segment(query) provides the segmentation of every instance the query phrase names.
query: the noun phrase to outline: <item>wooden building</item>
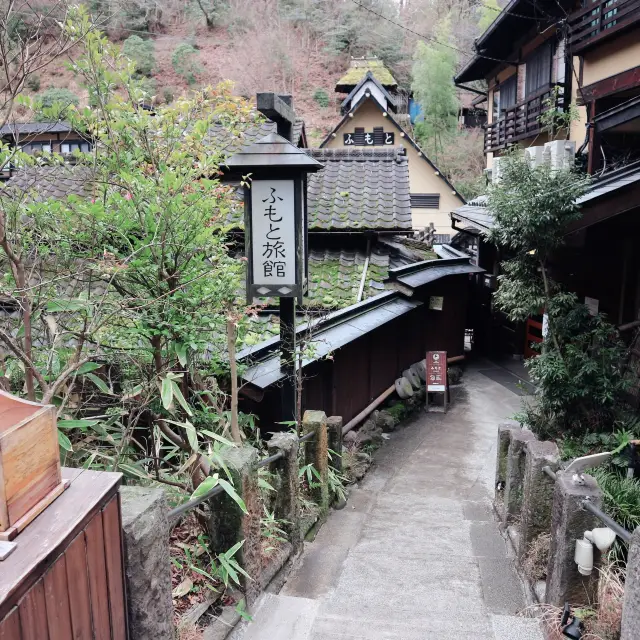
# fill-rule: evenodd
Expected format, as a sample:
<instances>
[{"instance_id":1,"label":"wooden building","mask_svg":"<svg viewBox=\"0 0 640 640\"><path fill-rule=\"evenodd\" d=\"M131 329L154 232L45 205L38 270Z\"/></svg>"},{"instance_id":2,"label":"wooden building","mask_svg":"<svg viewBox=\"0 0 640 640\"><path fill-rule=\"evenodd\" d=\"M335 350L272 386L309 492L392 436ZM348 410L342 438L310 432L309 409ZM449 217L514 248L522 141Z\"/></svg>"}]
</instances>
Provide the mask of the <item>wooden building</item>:
<instances>
[{"instance_id":1,"label":"wooden building","mask_svg":"<svg viewBox=\"0 0 640 640\"><path fill-rule=\"evenodd\" d=\"M634 248L640 240L640 13L636 3L627 0L578 2L564 0L530 3L523 0L512 0L478 42L478 53L455 78L458 84L483 79L488 82L489 120L484 143L488 170L499 174L499 156L513 143L525 148L533 161L541 161L546 146L552 166L562 166L568 154L575 155L575 162L593 176L590 188L580 201L583 216L566 229L565 245L553 257L552 275L596 310L604 312L612 322L621 326L640 319L640 257ZM485 240L494 220L482 197L452 212L453 228L475 238L477 263L487 271L481 279L475 316L476 343L487 353L532 355L531 344L541 339L541 318L533 318L524 326L513 325L491 307L491 291L496 287L501 251ZM539 116L550 109L568 109L571 103L580 117L565 131L554 131L556 140L551 142Z\"/></svg>"},{"instance_id":2,"label":"wooden building","mask_svg":"<svg viewBox=\"0 0 640 640\"><path fill-rule=\"evenodd\" d=\"M409 165L411 211L413 228L419 231L434 226L438 242L447 243L451 235L449 213L464 203L464 199L450 182L426 155L409 133L410 124L407 103L395 90L396 84L389 71L379 65L372 68L363 67L360 60L354 60L347 75L338 82L336 90L348 93L341 106L343 117L321 145L322 149L337 149L351 147L388 147L401 146L405 149Z\"/></svg>"},{"instance_id":3,"label":"wooden building","mask_svg":"<svg viewBox=\"0 0 640 640\"><path fill-rule=\"evenodd\" d=\"M0 138L12 148L18 147L22 151L31 155L51 153L57 153L70 158L75 151L87 153L93 148L93 142L74 130L67 124L63 122L31 122L29 123L13 123L4 125L0 130ZM15 173L16 168L10 165L3 168L0 172L0 180L7 180Z\"/></svg>"}]
</instances>

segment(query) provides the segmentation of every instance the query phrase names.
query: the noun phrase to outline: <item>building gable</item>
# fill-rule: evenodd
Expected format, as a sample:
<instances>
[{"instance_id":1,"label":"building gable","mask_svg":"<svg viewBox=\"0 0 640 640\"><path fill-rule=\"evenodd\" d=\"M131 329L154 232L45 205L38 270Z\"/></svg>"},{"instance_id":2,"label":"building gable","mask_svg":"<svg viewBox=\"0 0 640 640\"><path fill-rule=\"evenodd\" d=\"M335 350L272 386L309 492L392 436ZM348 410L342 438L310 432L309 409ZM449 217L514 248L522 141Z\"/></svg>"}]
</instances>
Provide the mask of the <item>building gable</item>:
<instances>
[{"instance_id":1,"label":"building gable","mask_svg":"<svg viewBox=\"0 0 640 640\"><path fill-rule=\"evenodd\" d=\"M425 229L433 224L438 234L452 234L449 213L464 204L465 200L397 121L371 96L364 95L342 119L321 145L321 148L369 147L374 148L382 146L401 145L406 149L409 165L410 189L413 205L411 209L414 229Z\"/></svg>"}]
</instances>

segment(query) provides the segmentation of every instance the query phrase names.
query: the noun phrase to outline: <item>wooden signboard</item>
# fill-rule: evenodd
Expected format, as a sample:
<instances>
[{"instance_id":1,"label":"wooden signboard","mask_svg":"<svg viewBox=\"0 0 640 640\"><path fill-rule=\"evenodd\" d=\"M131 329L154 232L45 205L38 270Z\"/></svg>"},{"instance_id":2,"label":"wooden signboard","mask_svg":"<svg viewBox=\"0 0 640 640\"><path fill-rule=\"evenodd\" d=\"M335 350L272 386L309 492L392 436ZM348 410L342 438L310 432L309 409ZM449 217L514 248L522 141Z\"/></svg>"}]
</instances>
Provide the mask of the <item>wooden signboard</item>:
<instances>
[{"instance_id":1,"label":"wooden signboard","mask_svg":"<svg viewBox=\"0 0 640 640\"><path fill-rule=\"evenodd\" d=\"M426 373L427 377L426 381L427 387L427 410L429 410L430 404L428 398L428 393L442 393L444 410L446 412L447 408L448 394L447 357L447 351L428 351L426 359Z\"/></svg>"}]
</instances>

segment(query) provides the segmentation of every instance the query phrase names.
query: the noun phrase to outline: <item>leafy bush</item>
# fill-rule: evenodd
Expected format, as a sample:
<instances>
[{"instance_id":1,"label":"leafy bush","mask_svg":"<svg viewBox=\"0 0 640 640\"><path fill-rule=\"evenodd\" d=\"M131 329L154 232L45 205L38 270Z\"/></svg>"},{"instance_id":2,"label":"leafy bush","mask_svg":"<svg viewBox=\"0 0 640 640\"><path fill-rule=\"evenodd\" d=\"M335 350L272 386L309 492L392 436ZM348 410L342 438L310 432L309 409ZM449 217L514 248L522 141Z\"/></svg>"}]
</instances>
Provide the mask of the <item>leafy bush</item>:
<instances>
[{"instance_id":1,"label":"leafy bush","mask_svg":"<svg viewBox=\"0 0 640 640\"><path fill-rule=\"evenodd\" d=\"M29 76L26 82L27 88L35 92L39 92L41 85L41 80L39 74L34 74Z\"/></svg>"},{"instance_id":2,"label":"leafy bush","mask_svg":"<svg viewBox=\"0 0 640 640\"><path fill-rule=\"evenodd\" d=\"M330 102L329 96L327 92L322 88L318 88L314 93L313 98L318 105L323 108L327 108L329 106Z\"/></svg>"},{"instance_id":3,"label":"leafy bush","mask_svg":"<svg viewBox=\"0 0 640 640\"><path fill-rule=\"evenodd\" d=\"M197 59L198 52L193 46L187 43L182 43L177 46L172 55L172 65L176 73L186 80L189 85L196 83L196 76L202 71Z\"/></svg>"},{"instance_id":4,"label":"leafy bush","mask_svg":"<svg viewBox=\"0 0 640 640\"><path fill-rule=\"evenodd\" d=\"M155 47L152 40L145 40L136 35L132 35L124 41L122 50L123 54L129 58L135 63L136 71L139 75L150 76L155 66L155 58L154 53Z\"/></svg>"},{"instance_id":5,"label":"leafy bush","mask_svg":"<svg viewBox=\"0 0 640 640\"><path fill-rule=\"evenodd\" d=\"M163 95L164 101L166 104L170 104L175 98L176 87L168 86L163 89Z\"/></svg>"},{"instance_id":6,"label":"leafy bush","mask_svg":"<svg viewBox=\"0 0 640 640\"><path fill-rule=\"evenodd\" d=\"M50 87L42 94L38 102L38 106L40 111L36 116L37 121L48 121L53 115L41 112L44 110L51 110L54 105L62 111L72 105L78 106L79 102L79 97L67 88L60 88Z\"/></svg>"},{"instance_id":7,"label":"leafy bush","mask_svg":"<svg viewBox=\"0 0 640 640\"><path fill-rule=\"evenodd\" d=\"M555 438L569 434L610 431L629 383L625 378L624 366L626 350L615 327L601 314L591 315L585 304L552 279L549 265L553 252L562 245L566 225L581 216L577 200L588 185L586 178L572 171L553 170L547 165L533 167L521 152L516 151L501 158L501 180L490 187L488 205L496 221L490 238L513 257L501 263L501 273L494 303L513 321L520 322L545 310L547 328L540 355L527 361L527 367L537 390L534 401L526 405L521 418L540 438Z\"/></svg>"}]
</instances>

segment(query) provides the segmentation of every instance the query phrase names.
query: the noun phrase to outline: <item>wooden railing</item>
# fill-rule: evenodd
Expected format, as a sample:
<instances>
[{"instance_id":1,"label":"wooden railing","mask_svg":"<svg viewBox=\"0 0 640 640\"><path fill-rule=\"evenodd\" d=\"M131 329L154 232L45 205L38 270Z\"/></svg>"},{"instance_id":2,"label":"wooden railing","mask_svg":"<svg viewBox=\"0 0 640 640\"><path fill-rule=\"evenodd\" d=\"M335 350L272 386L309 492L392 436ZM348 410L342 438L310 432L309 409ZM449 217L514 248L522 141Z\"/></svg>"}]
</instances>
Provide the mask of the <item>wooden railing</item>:
<instances>
[{"instance_id":1,"label":"wooden railing","mask_svg":"<svg viewBox=\"0 0 640 640\"><path fill-rule=\"evenodd\" d=\"M640 23L640 0L587 0L586 6L571 14L568 19L570 31L569 43L571 54L577 54L628 27L636 23Z\"/></svg>"},{"instance_id":2,"label":"wooden railing","mask_svg":"<svg viewBox=\"0 0 640 640\"><path fill-rule=\"evenodd\" d=\"M540 116L545 112L551 109L562 109L564 102L562 90L564 85L555 83L548 85L532 94L524 100L510 108L502 111L499 119L486 125L485 132L485 153L503 148L516 141L537 135L541 132ZM557 98L552 102L556 104L549 103L549 98L554 99L555 87L560 87Z\"/></svg>"}]
</instances>

